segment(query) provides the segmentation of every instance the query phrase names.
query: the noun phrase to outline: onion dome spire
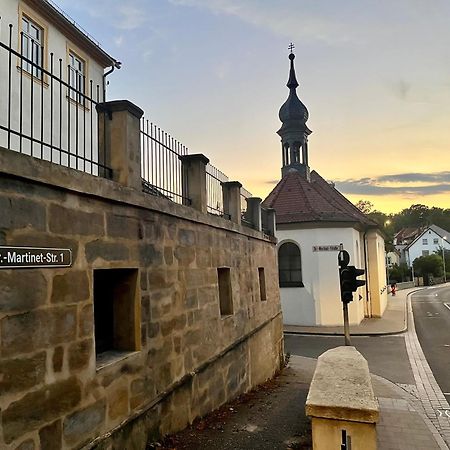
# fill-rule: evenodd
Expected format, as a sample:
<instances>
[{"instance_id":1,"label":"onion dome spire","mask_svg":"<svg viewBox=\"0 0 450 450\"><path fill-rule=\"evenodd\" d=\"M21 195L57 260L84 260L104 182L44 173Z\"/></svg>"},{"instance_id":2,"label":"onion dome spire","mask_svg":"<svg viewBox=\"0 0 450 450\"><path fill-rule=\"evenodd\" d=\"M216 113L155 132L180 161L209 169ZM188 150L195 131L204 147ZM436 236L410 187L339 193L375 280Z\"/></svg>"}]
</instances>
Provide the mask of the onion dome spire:
<instances>
[{"instance_id":1,"label":"onion dome spire","mask_svg":"<svg viewBox=\"0 0 450 450\"><path fill-rule=\"evenodd\" d=\"M297 96L296 89L299 85L296 77L294 63L295 55L292 51L294 47L292 43L289 47L291 53L289 54L290 66L289 78L287 84L290 91L288 98L279 110L279 117L283 124L293 121L305 125L309 117L308 111L306 107Z\"/></svg>"},{"instance_id":2,"label":"onion dome spire","mask_svg":"<svg viewBox=\"0 0 450 450\"><path fill-rule=\"evenodd\" d=\"M293 52L294 45L291 43L288 47L290 51L289 57L290 65L289 78L287 84L289 91L289 96L279 110L279 117L282 124L281 128L277 132L281 138L282 144L282 176L285 176L290 170L295 170L308 180L310 171L308 160L308 137L311 132L306 124L309 117L308 111L305 105L298 98L296 90L299 85L296 77L294 63L295 56Z\"/></svg>"}]
</instances>

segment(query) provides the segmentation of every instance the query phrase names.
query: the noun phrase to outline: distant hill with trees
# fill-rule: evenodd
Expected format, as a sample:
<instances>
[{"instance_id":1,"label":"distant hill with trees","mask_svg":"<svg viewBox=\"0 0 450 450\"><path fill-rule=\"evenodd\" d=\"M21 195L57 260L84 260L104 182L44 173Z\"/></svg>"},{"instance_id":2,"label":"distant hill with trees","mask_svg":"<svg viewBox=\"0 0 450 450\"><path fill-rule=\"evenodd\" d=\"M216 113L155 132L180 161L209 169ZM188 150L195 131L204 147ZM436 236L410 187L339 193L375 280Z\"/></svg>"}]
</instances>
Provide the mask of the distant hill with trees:
<instances>
[{"instance_id":1,"label":"distant hill with trees","mask_svg":"<svg viewBox=\"0 0 450 450\"><path fill-rule=\"evenodd\" d=\"M381 229L386 233L386 247L389 248L389 244L392 244L393 236L403 228L414 228L432 225L436 225L450 232L450 209L446 209L435 207L430 207L420 204L414 204L398 213L388 214L382 212L374 209L374 205L369 200L359 200L355 205L364 213L379 224Z\"/></svg>"}]
</instances>

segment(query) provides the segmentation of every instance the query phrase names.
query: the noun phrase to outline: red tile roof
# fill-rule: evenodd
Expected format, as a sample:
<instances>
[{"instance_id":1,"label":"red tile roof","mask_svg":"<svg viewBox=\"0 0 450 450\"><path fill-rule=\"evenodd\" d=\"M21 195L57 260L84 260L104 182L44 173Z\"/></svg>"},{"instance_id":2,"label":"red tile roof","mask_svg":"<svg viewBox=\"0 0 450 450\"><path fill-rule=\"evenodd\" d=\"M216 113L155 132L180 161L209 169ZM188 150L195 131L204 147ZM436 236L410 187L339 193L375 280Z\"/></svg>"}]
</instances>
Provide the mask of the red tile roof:
<instances>
[{"instance_id":1,"label":"red tile roof","mask_svg":"<svg viewBox=\"0 0 450 450\"><path fill-rule=\"evenodd\" d=\"M378 225L366 216L329 183L322 178L315 170L311 172L310 181L308 181L295 170L284 176L263 202L263 206L276 209L276 224L281 224L305 222L355 222L366 226L375 227Z\"/></svg>"}]
</instances>

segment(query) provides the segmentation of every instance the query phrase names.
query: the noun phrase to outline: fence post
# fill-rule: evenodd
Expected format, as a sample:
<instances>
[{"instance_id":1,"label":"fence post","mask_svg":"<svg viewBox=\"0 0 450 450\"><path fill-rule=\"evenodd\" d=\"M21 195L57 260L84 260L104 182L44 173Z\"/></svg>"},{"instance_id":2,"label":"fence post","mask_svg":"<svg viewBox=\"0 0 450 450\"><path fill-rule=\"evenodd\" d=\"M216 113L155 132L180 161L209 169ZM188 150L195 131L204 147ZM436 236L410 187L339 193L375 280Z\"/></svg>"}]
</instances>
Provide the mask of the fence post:
<instances>
[{"instance_id":1,"label":"fence post","mask_svg":"<svg viewBox=\"0 0 450 450\"><path fill-rule=\"evenodd\" d=\"M207 213L207 200L206 177L206 166L209 162L209 160L204 154L194 154L190 155L180 155L179 158L182 163L182 192L184 204L188 204L197 210L203 213Z\"/></svg>"},{"instance_id":2,"label":"fence post","mask_svg":"<svg viewBox=\"0 0 450 450\"><path fill-rule=\"evenodd\" d=\"M262 230L261 203L262 199L257 197L248 197L247 200L247 210L245 216L247 221L248 221L252 224L253 228L259 231L263 231Z\"/></svg>"},{"instance_id":3,"label":"fence post","mask_svg":"<svg viewBox=\"0 0 450 450\"><path fill-rule=\"evenodd\" d=\"M138 107L132 103L126 100L116 100L97 104L96 109L98 113L98 121L99 163L112 169L112 179L121 184L142 191L141 170L140 120L144 112Z\"/></svg>"},{"instance_id":4,"label":"fence post","mask_svg":"<svg viewBox=\"0 0 450 450\"><path fill-rule=\"evenodd\" d=\"M223 203L224 215L229 215L231 221L241 225L241 205L240 192L242 185L239 181L230 181L228 182L222 182Z\"/></svg>"},{"instance_id":5,"label":"fence post","mask_svg":"<svg viewBox=\"0 0 450 450\"><path fill-rule=\"evenodd\" d=\"M268 235L275 236L276 226L276 216L275 209L271 208L265 208L265 215L266 221L264 226L265 230Z\"/></svg>"}]
</instances>

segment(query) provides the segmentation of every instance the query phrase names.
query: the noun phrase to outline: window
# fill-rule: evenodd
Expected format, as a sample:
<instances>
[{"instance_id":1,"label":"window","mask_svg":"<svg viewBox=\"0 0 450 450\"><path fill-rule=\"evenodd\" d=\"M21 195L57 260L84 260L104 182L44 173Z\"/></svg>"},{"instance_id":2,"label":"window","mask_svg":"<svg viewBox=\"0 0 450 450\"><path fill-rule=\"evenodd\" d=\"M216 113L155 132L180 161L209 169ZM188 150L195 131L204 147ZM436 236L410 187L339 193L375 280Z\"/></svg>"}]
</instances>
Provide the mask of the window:
<instances>
[{"instance_id":1,"label":"window","mask_svg":"<svg viewBox=\"0 0 450 450\"><path fill-rule=\"evenodd\" d=\"M423 250L422 252L422 256L429 256L429 250Z\"/></svg>"},{"instance_id":2,"label":"window","mask_svg":"<svg viewBox=\"0 0 450 450\"><path fill-rule=\"evenodd\" d=\"M138 269L96 269L94 273L94 316L95 344L97 364L104 362L125 352L140 350L140 329L139 324L140 320L137 305L138 293L137 289Z\"/></svg>"},{"instance_id":3,"label":"window","mask_svg":"<svg viewBox=\"0 0 450 450\"><path fill-rule=\"evenodd\" d=\"M259 267L258 270L259 285L260 293L260 299L261 301L265 301L267 300L266 293L265 273L263 267Z\"/></svg>"},{"instance_id":4,"label":"window","mask_svg":"<svg viewBox=\"0 0 450 450\"><path fill-rule=\"evenodd\" d=\"M231 279L230 268L217 268L218 276L219 298L219 302L220 312L221 316L228 316L233 314L232 290L231 287Z\"/></svg>"},{"instance_id":5,"label":"window","mask_svg":"<svg viewBox=\"0 0 450 450\"><path fill-rule=\"evenodd\" d=\"M438 244L439 242L438 243L438 238L433 238L433 244Z\"/></svg>"},{"instance_id":6,"label":"window","mask_svg":"<svg viewBox=\"0 0 450 450\"><path fill-rule=\"evenodd\" d=\"M22 15L22 26L21 49L23 57L31 61L30 62L23 61L21 67L34 76L38 78L42 78L42 71L37 66L42 67L43 57L43 43L44 33L42 28L26 16Z\"/></svg>"},{"instance_id":7,"label":"window","mask_svg":"<svg viewBox=\"0 0 450 450\"><path fill-rule=\"evenodd\" d=\"M287 242L281 245L278 252L279 276L279 287L303 287L301 263L301 255L300 248L294 243Z\"/></svg>"},{"instance_id":8,"label":"window","mask_svg":"<svg viewBox=\"0 0 450 450\"><path fill-rule=\"evenodd\" d=\"M84 103L85 85L85 61L78 56L73 52L69 50L69 72L68 76L70 89L69 90L69 97L82 105Z\"/></svg>"},{"instance_id":9,"label":"window","mask_svg":"<svg viewBox=\"0 0 450 450\"><path fill-rule=\"evenodd\" d=\"M428 245L428 239L427 238L423 238L422 241L423 245Z\"/></svg>"}]
</instances>

